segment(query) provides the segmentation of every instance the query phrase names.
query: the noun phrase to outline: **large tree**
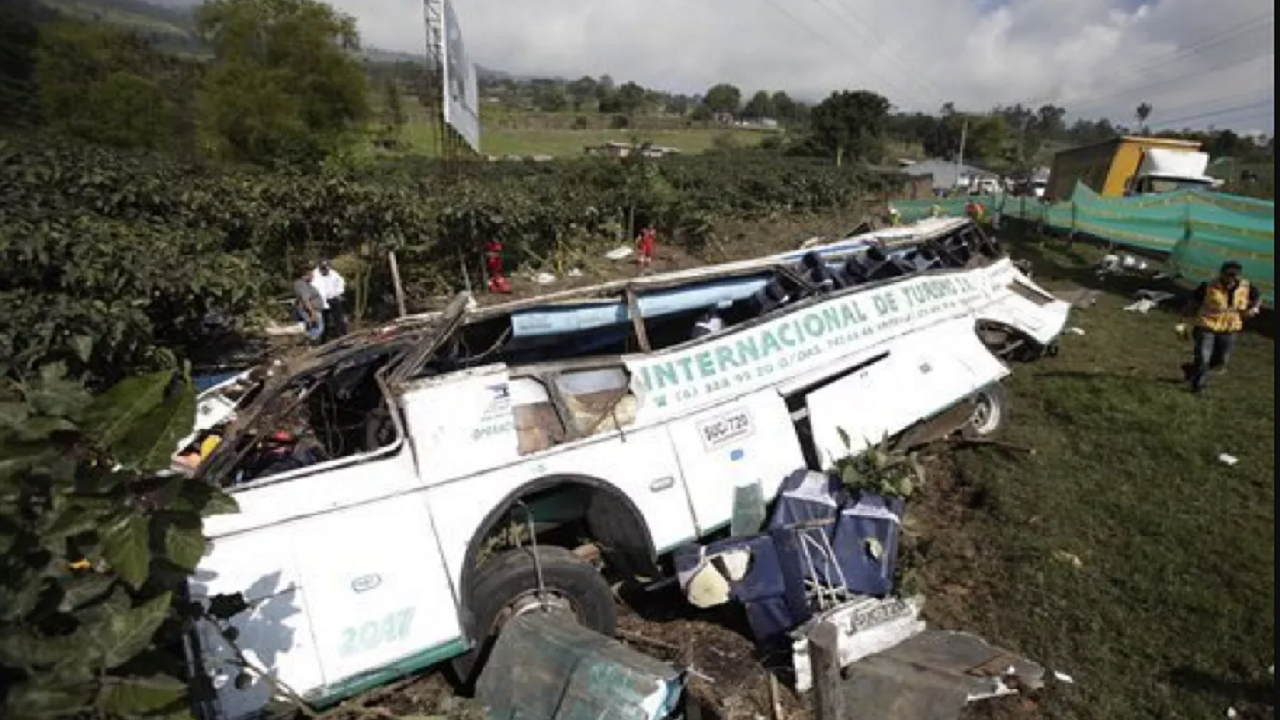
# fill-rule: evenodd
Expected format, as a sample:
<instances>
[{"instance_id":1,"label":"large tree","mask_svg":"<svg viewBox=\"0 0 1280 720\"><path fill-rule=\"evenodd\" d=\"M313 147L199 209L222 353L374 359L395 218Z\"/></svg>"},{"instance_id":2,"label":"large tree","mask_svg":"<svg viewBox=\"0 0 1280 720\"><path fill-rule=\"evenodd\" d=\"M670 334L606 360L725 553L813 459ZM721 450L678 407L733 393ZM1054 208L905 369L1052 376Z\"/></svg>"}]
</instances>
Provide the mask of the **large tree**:
<instances>
[{"instance_id":1,"label":"large tree","mask_svg":"<svg viewBox=\"0 0 1280 720\"><path fill-rule=\"evenodd\" d=\"M1144 101L1138 105L1135 111L1135 117L1138 122L1139 130L1143 132L1147 132L1147 124L1153 112L1154 108L1150 103Z\"/></svg>"},{"instance_id":2,"label":"large tree","mask_svg":"<svg viewBox=\"0 0 1280 720\"><path fill-rule=\"evenodd\" d=\"M179 151L193 149L193 128L190 120L191 98L189 90L194 73L193 65L155 50L143 37L110 25L65 21L42 28L36 70L44 119L54 128L87 141L125 148L143 148Z\"/></svg>"},{"instance_id":3,"label":"large tree","mask_svg":"<svg viewBox=\"0 0 1280 720\"><path fill-rule=\"evenodd\" d=\"M358 59L350 52L360 46L354 19L317 0L212 0L199 7L197 19L200 36L215 54L201 90L201 127L213 147L223 156L256 162L318 160L345 145L368 115L367 77Z\"/></svg>"},{"instance_id":4,"label":"large tree","mask_svg":"<svg viewBox=\"0 0 1280 720\"><path fill-rule=\"evenodd\" d=\"M742 94L739 88L730 84L718 84L709 89L705 97L704 103L712 112L717 113L736 115L739 111L742 103Z\"/></svg>"},{"instance_id":5,"label":"large tree","mask_svg":"<svg viewBox=\"0 0 1280 720\"><path fill-rule=\"evenodd\" d=\"M891 104L885 97L869 91L842 91L833 94L812 110L810 121L813 140L821 150L835 158L838 166L847 158L874 162L878 162L883 152L884 133Z\"/></svg>"},{"instance_id":6,"label":"large tree","mask_svg":"<svg viewBox=\"0 0 1280 720\"><path fill-rule=\"evenodd\" d=\"M782 122L790 122L796 119L797 115L797 104L785 91L779 91L774 93L771 99L772 106L778 120Z\"/></svg>"},{"instance_id":7,"label":"large tree","mask_svg":"<svg viewBox=\"0 0 1280 720\"><path fill-rule=\"evenodd\" d=\"M776 115L776 109L773 103L773 97L766 91L760 90L752 97L743 110L743 116L747 118L758 120L768 118L774 118Z\"/></svg>"},{"instance_id":8,"label":"large tree","mask_svg":"<svg viewBox=\"0 0 1280 720\"><path fill-rule=\"evenodd\" d=\"M596 99L597 83L595 79L589 76L583 76L583 77L568 84L567 91L572 101L574 111L581 111L587 104Z\"/></svg>"},{"instance_id":9,"label":"large tree","mask_svg":"<svg viewBox=\"0 0 1280 720\"><path fill-rule=\"evenodd\" d=\"M643 109L648 98L646 90L635 82L628 81L618 88L615 98L616 111L626 115L635 115Z\"/></svg>"}]
</instances>

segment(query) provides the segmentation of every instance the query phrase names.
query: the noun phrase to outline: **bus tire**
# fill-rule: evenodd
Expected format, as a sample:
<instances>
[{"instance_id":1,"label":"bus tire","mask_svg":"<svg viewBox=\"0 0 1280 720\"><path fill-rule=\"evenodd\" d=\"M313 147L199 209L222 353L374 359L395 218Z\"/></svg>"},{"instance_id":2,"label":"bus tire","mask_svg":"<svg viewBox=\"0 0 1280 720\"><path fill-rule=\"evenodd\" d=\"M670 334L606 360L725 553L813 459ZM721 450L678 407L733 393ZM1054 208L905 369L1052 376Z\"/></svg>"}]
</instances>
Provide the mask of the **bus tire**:
<instances>
[{"instance_id":1,"label":"bus tire","mask_svg":"<svg viewBox=\"0 0 1280 720\"><path fill-rule=\"evenodd\" d=\"M978 391L971 400L974 408L973 414L961 430L961 436L968 440L985 440L999 434L1008 423L1010 404L1008 389L1002 383L994 383Z\"/></svg>"},{"instance_id":2,"label":"bus tire","mask_svg":"<svg viewBox=\"0 0 1280 720\"><path fill-rule=\"evenodd\" d=\"M537 595L539 564L551 611L571 616L580 624L611 638L616 631L617 611L612 590L598 570L566 549L553 546L539 546L536 551L539 563L535 565L535 551L531 546L509 550L490 560L479 569L470 594L476 646L469 652L451 661L451 669L458 683L466 690L473 689L495 640L504 624L521 613L540 608Z\"/></svg>"}]
</instances>

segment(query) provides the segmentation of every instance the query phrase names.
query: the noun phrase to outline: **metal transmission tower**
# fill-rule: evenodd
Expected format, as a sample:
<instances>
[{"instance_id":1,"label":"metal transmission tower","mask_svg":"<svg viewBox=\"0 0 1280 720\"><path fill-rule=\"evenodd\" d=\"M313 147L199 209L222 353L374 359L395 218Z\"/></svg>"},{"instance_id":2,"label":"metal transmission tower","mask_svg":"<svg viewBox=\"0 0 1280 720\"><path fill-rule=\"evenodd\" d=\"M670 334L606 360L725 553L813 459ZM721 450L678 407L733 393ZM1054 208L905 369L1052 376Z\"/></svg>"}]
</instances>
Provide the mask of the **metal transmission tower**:
<instances>
[{"instance_id":1,"label":"metal transmission tower","mask_svg":"<svg viewBox=\"0 0 1280 720\"><path fill-rule=\"evenodd\" d=\"M444 24L442 6L434 0L423 0L423 7L425 28L426 60L423 88L419 99L427 110L428 123L431 129L432 151L433 155L447 161L446 150L448 143L448 128L445 120L444 99L444 75L445 69L444 46Z\"/></svg>"}]
</instances>

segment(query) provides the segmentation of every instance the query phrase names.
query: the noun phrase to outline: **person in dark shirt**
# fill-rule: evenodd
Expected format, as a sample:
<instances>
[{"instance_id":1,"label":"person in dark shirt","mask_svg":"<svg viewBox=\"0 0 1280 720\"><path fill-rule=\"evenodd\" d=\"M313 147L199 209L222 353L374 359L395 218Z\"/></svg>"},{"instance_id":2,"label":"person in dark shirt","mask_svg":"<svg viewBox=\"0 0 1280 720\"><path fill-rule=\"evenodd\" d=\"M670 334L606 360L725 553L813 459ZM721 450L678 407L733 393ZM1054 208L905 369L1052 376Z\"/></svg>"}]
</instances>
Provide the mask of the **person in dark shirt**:
<instances>
[{"instance_id":1,"label":"person in dark shirt","mask_svg":"<svg viewBox=\"0 0 1280 720\"><path fill-rule=\"evenodd\" d=\"M1258 289L1242 276L1242 265L1230 260L1223 265L1216 280L1199 284L1185 311L1186 316L1194 319L1193 341L1194 345L1192 361L1183 367L1185 378L1194 392L1201 392L1207 387L1210 370L1225 368L1234 347L1237 335L1243 328L1245 319L1257 316L1261 308L1261 298Z\"/></svg>"},{"instance_id":2,"label":"person in dark shirt","mask_svg":"<svg viewBox=\"0 0 1280 720\"><path fill-rule=\"evenodd\" d=\"M322 338L324 331L324 322L323 313L325 305L322 295L312 283L314 270L310 266L302 268L294 282L293 288L295 297L295 314L304 326L304 330L309 340L316 342Z\"/></svg>"}]
</instances>

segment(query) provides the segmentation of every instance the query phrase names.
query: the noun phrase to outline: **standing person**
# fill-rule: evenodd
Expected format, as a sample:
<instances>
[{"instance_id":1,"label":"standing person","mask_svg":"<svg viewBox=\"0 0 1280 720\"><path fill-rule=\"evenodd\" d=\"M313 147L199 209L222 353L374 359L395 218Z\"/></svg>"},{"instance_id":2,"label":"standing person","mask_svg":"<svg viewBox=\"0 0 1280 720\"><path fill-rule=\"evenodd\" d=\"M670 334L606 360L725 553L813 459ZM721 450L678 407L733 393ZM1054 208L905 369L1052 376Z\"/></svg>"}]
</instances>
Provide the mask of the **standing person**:
<instances>
[{"instance_id":1,"label":"standing person","mask_svg":"<svg viewBox=\"0 0 1280 720\"><path fill-rule=\"evenodd\" d=\"M1258 316L1261 309L1261 298L1258 289L1242 276L1242 265L1235 261L1228 261L1222 265L1219 275L1213 282L1200 283L1184 312L1186 316L1194 319L1192 361L1183 366L1184 376L1194 392L1201 392L1207 387L1210 370L1225 368L1245 319ZM1186 325L1179 325L1180 332L1185 332Z\"/></svg>"},{"instance_id":2,"label":"standing person","mask_svg":"<svg viewBox=\"0 0 1280 720\"><path fill-rule=\"evenodd\" d=\"M306 336L313 343L321 340L324 333L324 302L320 293L313 284L314 269L310 267L304 267L298 274L293 286L295 298L295 314L298 320L303 323Z\"/></svg>"},{"instance_id":3,"label":"standing person","mask_svg":"<svg viewBox=\"0 0 1280 720\"><path fill-rule=\"evenodd\" d=\"M650 225L646 225L637 240L638 258L638 263L643 267L651 266L656 249L656 229Z\"/></svg>"},{"instance_id":4,"label":"standing person","mask_svg":"<svg viewBox=\"0 0 1280 720\"><path fill-rule=\"evenodd\" d=\"M347 334L344 299L345 291L345 280L331 265L329 260L321 260L313 276L312 283L320 294L323 302L324 332L326 339L340 338Z\"/></svg>"},{"instance_id":5,"label":"standing person","mask_svg":"<svg viewBox=\"0 0 1280 720\"><path fill-rule=\"evenodd\" d=\"M512 292L509 280L505 276L503 268L503 244L496 238L491 238L483 243L483 253L486 271L488 275L488 289L490 293L499 294L508 294Z\"/></svg>"}]
</instances>

